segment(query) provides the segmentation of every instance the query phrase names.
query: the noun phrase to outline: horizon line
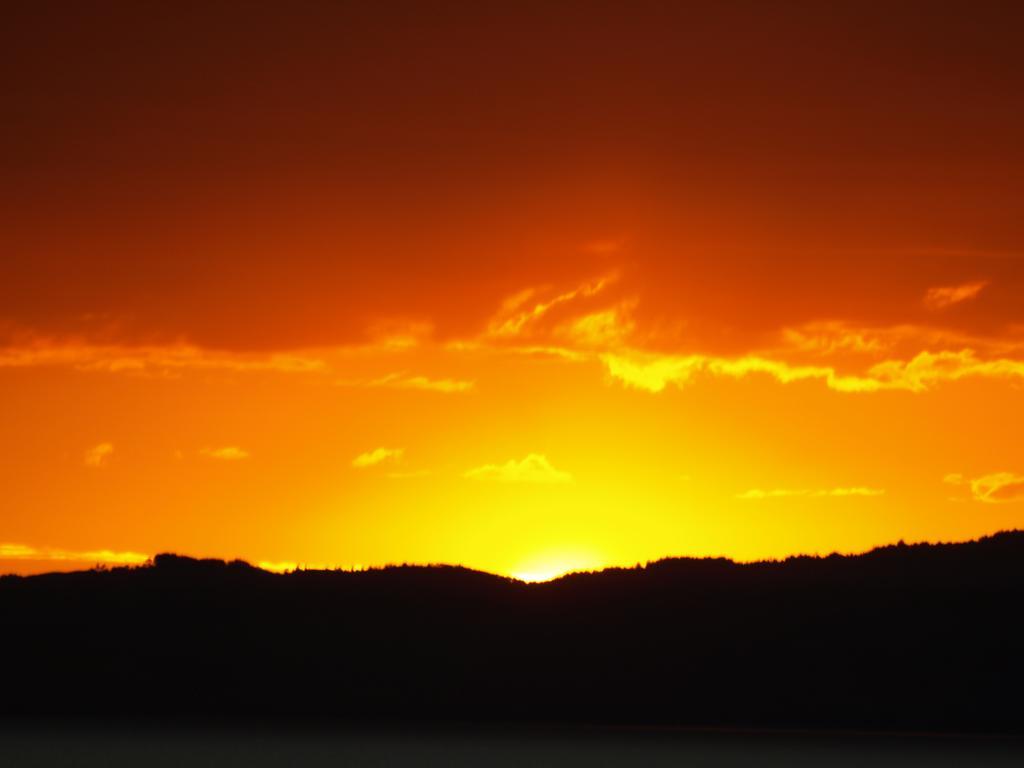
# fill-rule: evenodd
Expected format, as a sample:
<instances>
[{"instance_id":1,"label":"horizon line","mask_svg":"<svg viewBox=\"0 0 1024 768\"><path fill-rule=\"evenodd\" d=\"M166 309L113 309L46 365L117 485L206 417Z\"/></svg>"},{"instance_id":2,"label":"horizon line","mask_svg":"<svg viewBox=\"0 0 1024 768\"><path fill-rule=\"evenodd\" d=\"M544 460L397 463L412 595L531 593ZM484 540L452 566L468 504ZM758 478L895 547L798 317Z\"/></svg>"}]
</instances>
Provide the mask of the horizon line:
<instances>
[{"instance_id":1,"label":"horizon line","mask_svg":"<svg viewBox=\"0 0 1024 768\"><path fill-rule=\"evenodd\" d=\"M281 576L301 572L344 573L352 574L406 568L448 568L462 570L526 584L550 583L570 576L598 574L610 571L627 571L640 570L659 563L676 560L709 561L724 561L736 565L778 564L800 559L827 559L833 557L857 557L896 547L943 546L972 544L1009 534L1024 534L1023 528L1008 528L972 538L957 540L897 540L856 551L833 550L826 553L797 552L780 558L739 559L722 555L669 555L628 565L610 565L594 569L569 569L555 574L538 577L527 572L505 574L457 563L441 562L392 562L368 565L357 564L345 566L285 561L254 561L238 557L204 557L163 550L152 555L137 555L146 559L121 562L96 562L92 566L66 570L41 571L32 573L0 572L0 578L19 578L113 570L134 570L154 567L158 557L171 557L199 562L217 562L226 565L237 563L273 575ZM6 558L2 556L7 545L0 543L0 559L18 559L43 563L47 558L34 559L28 556ZM66 558L55 558L54 562L87 562Z\"/></svg>"}]
</instances>

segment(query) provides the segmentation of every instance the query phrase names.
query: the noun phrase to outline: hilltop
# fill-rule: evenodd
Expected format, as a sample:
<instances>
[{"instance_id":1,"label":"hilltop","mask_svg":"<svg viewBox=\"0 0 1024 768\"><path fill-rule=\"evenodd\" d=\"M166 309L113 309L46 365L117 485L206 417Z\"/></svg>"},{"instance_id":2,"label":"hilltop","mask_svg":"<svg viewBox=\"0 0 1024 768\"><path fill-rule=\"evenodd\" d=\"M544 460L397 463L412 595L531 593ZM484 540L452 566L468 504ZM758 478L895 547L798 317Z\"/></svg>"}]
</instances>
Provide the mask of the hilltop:
<instances>
[{"instance_id":1,"label":"hilltop","mask_svg":"<svg viewBox=\"0 0 1024 768\"><path fill-rule=\"evenodd\" d=\"M962 544L893 545L855 556L799 557L741 565L725 559L668 559L633 568L570 575L536 585L453 566L401 566L363 571L301 571L276 575L243 563L160 555L149 566L0 579L0 649L6 670L0 711L8 715L146 715L156 717L307 717L565 721L640 724L1021 732L1024 728L1024 633L1020 616L1024 598L1024 532L1013 531Z\"/></svg>"}]
</instances>

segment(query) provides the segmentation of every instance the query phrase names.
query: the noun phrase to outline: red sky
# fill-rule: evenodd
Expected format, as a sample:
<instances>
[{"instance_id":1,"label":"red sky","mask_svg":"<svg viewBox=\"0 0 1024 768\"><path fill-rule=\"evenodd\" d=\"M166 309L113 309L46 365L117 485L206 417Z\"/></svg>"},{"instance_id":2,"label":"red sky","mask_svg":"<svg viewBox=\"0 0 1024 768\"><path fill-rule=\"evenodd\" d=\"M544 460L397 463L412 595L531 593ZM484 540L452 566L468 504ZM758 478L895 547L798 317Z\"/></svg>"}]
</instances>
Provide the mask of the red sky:
<instances>
[{"instance_id":1,"label":"red sky","mask_svg":"<svg viewBox=\"0 0 1024 768\"><path fill-rule=\"evenodd\" d=\"M1016 443L1024 354L1024 87L1023 12L1012 2L813 3L809 2L273 3L24 2L7 8L0 52L4 119L0 125L0 410L7 425L8 512L0 514L0 541L52 552L186 548L273 561L447 558L508 571L535 549L569 550L595 530L588 520L621 521L628 498L653 509L719 510L722 522L659 521L628 550L593 554L598 563L695 551L747 556L973 533L1019 523L1019 507L988 500L996 519L964 511L927 525L918 519L946 486L963 489L979 478L1024 473ZM519 500L550 511L555 523L525 523L523 554L505 555L495 543L463 547L422 534L441 518L454 532L470 530L444 505L477 504L492 521L512 512L509 499L461 498L465 470L540 455L557 470L552 432L592 470L598 463L569 406L586 399L621 442L621 496L605 502L577 481L568 497ZM790 438L766 431L772 464L797 475L821 460L822 487L769 502L807 506L796 537L736 538L726 509L747 489L721 486L763 458L730 455L726 445L753 441L766 407L778 408L810 443L806 407L826 428L815 438L833 444L849 440L850 397L877 398L848 455L822 458L811 449L784 457ZM200 536L181 504L231 504L243 489L201 465L173 477L154 455L220 461L202 449L245 451L232 465L269 461L277 494L301 487L303 509L329 508L327 487L363 509L329 518L334 528L394 544L321 547L324 520L290 528L273 493L260 495L256 538L231 545L231 514ZM692 405L694 377L713 391L709 422L695 431L707 445L709 495L687 500L632 462L644 413L670 424ZM858 501L882 506L849 531L818 520L822 507L850 500L814 491L868 485L859 476L876 444L902 440L901 416L920 407L922 423L949 425L949 455L897 457L922 476ZM430 436L435 465L464 454L467 466L426 490L356 492L348 454L341 461L315 425L330 422L349 453L400 448ZM437 423L438 401L476 400L475 419L532 407L545 418L504 424L470 442L465 405ZM400 537L374 527L373 510L419 505L430 513ZM267 447L305 439L311 476L280 455L240 446L242 432ZM252 414L210 436L205 404L221 397ZM143 489L183 484L196 495L153 502L156 520L137 511ZM342 405L311 395L295 379L329 381ZM825 396L775 403L784 388L825 390ZM359 388L381 391L358 415L347 409ZM668 435L660 435L660 463L684 452ZM294 402L305 403L287 424L262 423ZM140 430L158 401L168 423ZM86 450L114 446L96 465L82 466ZM398 408L408 429L383 443ZM155 454L129 473L131 452ZM80 526L55 508L80 510ZM100 474L111 487L84 489Z\"/></svg>"}]
</instances>

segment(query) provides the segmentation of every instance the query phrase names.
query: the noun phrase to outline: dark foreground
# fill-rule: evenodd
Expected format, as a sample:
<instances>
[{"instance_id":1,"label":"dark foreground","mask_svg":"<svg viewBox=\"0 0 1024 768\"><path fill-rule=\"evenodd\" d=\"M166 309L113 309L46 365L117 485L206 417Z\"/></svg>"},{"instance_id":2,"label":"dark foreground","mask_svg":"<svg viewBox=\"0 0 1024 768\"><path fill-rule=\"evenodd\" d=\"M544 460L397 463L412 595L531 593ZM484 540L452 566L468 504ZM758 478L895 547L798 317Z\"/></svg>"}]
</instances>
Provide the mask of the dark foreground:
<instances>
[{"instance_id":1,"label":"dark foreground","mask_svg":"<svg viewBox=\"0 0 1024 768\"><path fill-rule=\"evenodd\" d=\"M3 671L0 718L145 717L157 722L206 721L304 723L309 721L381 723L438 721L564 723L748 729L802 729L994 734L1024 733L1024 533L1011 532L964 544L891 546L856 557L796 558L784 562L740 565L724 560L666 560L642 568L573 576L533 586L457 567L404 567L357 573L311 571L277 576L243 564L160 556L151 567L0 580L0 661Z\"/></svg>"},{"instance_id":2,"label":"dark foreground","mask_svg":"<svg viewBox=\"0 0 1024 768\"><path fill-rule=\"evenodd\" d=\"M209 768L302 766L306 768L437 766L458 767L544 766L601 768L605 766L747 767L911 766L948 767L1019 767L1024 759L1024 743L1008 739L895 735L661 731L582 728L555 729L446 727L429 730L304 728L300 729L166 729L142 727L9 726L0 729L5 764L15 768L75 768L168 767Z\"/></svg>"}]
</instances>

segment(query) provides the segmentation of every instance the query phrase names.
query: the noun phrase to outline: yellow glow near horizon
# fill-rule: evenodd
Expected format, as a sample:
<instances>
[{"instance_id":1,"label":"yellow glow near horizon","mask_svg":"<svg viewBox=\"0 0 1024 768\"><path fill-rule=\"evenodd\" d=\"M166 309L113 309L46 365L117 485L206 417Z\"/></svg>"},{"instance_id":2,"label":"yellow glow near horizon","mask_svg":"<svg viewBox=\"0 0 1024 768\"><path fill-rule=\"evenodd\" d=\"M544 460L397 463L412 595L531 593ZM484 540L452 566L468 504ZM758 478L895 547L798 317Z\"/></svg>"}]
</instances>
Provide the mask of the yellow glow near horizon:
<instances>
[{"instance_id":1,"label":"yellow glow near horizon","mask_svg":"<svg viewBox=\"0 0 1024 768\"><path fill-rule=\"evenodd\" d=\"M838 393L821 381L703 375L656 393L628 387L607 376L598 360L425 347L329 358L322 373L253 370L165 377L55 368L3 372L9 402L18 403L7 422L8 441L0 447L0 476L11 494L0 569L18 572L89 566L88 558L137 563L147 556L107 554L174 551L189 555L247 560L279 571L312 564L450 563L536 582L568 572L634 564L669 556L724 556L748 561L794 554L862 551L897 540L959 540L1022 525L1021 469L1012 462L1024 417L1015 404L1020 392L1001 378L954 380L921 392ZM423 377L473 379L473 389L455 391L332 384L337 380L375 382L385 370L421 370ZM113 447L101 464L83 460L84 450L105 442ZM210 446L236 446L230 461L211 459Z\"/></svg>"},{"instance_id":2,"label":"yellow glow near horizon","mask_svg":"<svg viewBox=\"0 0 1024 768\"><path fill-rule=\"evenodd\" d=\"M593 553L573 552L553 552L545 554L529 557L509 575L521 581L535 583L550 581L570 573L582 571L598 570L608 565L607 560Z\"/></svg>"},{"instance_id":3,"label":"yellow glow near horizon","mask_svg":"<svg viewBox=\"0 0 1024 768\"><path fill-rule=\"evenodd\" d=\"M175 26L197 37L182 57L180 34L125 34L142 19L125 1L90 10L89 34L58 34L44 10L18 15L5 125L0 225L0 573L133 562L160 551L269 564L280 571L303 564L449 563L526 579L679 555L773 558L798 553L856 552L898 540L961 540L1024 525L1024 233L1020 213L1024 112L1017 40L982 29L1014 29L1013 11L930 14L865 2L855 47L845 18L796 4L662 3L643 4L513 3L500 13L438 13L425 3L397 15L378 2L354 13L348 3L268 4L235 36L232 15L176 7ZM969 109L949 94L951 82L970 95ZM137 89L127 70L161 87Z\"/></svg>"}]
</instances>

